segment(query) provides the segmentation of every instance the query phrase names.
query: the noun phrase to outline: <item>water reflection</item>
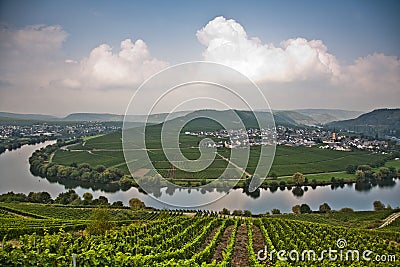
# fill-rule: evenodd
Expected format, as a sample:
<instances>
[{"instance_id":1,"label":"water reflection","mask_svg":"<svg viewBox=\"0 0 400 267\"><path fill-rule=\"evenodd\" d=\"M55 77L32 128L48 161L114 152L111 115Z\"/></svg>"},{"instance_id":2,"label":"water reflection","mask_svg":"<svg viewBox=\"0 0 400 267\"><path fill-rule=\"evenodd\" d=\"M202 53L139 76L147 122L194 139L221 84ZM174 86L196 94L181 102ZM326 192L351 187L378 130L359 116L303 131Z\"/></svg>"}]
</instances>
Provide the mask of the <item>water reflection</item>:
<instances>
[{"instance_id":1,"label":"water reflection","mask_svg":"<svg viewBox=\"0 0 400 267\"><path fill-rule=\"evenodd\" d=\"M218 211L225 207L231 210L239 209L248 210L255 214L268 212L273 208L277 208L284 212L290 212L292 206L299 204L306 203L315 211L324 202L328 203L334 210L349 206L355 210L371 210L373 201L378 200L393 207L400 206L400 186L396 180L375 181L371 183L344 184L340 182L331 186L322 186L316 187L312 184L307 187L289 187L283 188L277 183L269 189L261 188L253 192L246 189L235 189L228 192L223 186L217 188L205 187L201 190L191 189L178 189L174 186L155 189L150 195L138 188L126 188L120 189L114 186L97 184L78 184L73 181L64 180L61 184L54 180L38 178L30 174L28 159L32 152L48 144L48 143L37 145L25 146L20 149L5 153L0 156L0 193L5 193L9 191L20 192L27 194L31 191L37 192L48 191L54 199L60 193L72 187L81 196L86 192L91 192L95 199L102 195L107 197L110 202L122 201L126 206L130 198L135 197L140 198L146 205L158 208L177 208L166 205L162 201L168 201L172 198L189 199L193 202L209 197L215 199L215 196L225 196L216 202L197 208L198 209ZM154 200L153 195L159 198Z\"/></svg>"}]
</instances>

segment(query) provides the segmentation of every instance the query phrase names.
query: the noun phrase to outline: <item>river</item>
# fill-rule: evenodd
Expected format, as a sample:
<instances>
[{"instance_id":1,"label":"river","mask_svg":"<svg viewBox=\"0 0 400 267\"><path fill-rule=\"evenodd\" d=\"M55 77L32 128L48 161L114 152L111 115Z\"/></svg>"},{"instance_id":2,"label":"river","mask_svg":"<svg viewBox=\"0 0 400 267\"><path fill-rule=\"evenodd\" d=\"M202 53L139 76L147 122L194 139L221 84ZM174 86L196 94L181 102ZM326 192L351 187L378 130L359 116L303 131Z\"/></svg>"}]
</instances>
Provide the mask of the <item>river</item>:
<instances>
[{"instance_id":1,"label":"river","mask_svg":"<svg viewBox=\"0 0 400 267\"><path fill-rule=\"evenodd\" d=\"M355 190L354 185L347 185L342 188L331 189L331 186L318 187L313 190L310 186L303 196L299 197L294 196L291 191L278 189L275 193L268 190L261 189L259 197L253 198L243 193L241 189L232 190L225 196L213 203L199 208L205 210L213 210L218 211L225 207L231 210L240 209L245 210L249 210L254 214L264 213L274 208L278 208L283 212L291 212L291 207L297 204L307 203L314 211L318 209L319 205L325 202L329 204L332 209L339 209L345 207L349 207L355 210L372 210L372 205L373 201L378 200L385 204L389 204L393 207L400 207L400 182L397 180L396 184L390 187L382 187L376 186L367 191L359 191ZM21 192L27 194L32 191L36 192L43 191L49 192L54 199L58 194L67 190L64 185L50 182L46 179L34 176L30 173L28 159L34 151L54 142L55 141L47 141L47 142L35 145L26 145L19 149L11 151L7 151L0 155L0 194L12 191L16 193ZM132 188L127 191L118 191L113 193L77 187L73 189L81 196L86 192L90 192L96 198L102 195L107 197L110 202L121 200L126 206L130 198L135 197L139 198L148 206L159 208L169 208L166 205L150 196L139 192L137 188ZM174 192L173 196L167 194L164 189L159 199L167 201L172 197L176 197L196 199L201 197L202 193L192 188L192 190L178 190ZM212 192L206 194L224 194L217 192Z\"/></svg>"}]
</instances>

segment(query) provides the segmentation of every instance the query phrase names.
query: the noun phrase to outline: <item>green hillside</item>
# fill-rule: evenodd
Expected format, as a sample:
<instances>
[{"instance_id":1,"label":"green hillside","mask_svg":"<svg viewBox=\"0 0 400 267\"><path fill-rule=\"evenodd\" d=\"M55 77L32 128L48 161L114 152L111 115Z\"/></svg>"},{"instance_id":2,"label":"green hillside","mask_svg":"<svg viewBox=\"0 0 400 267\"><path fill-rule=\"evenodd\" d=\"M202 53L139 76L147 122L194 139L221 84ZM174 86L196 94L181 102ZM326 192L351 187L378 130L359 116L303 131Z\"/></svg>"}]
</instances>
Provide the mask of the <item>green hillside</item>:
<instances>
[{"instance_id":1,"label":"green hillside","mask_svg":"<svg viewBox=\"0 0 400 267\"><path fill-rule=\"evenodd\" d=\"M307 174L331 172L344 171L347 165L375 164L384 159L384 155L361 151L348 152L325 150L314 147L297 147L277 146L276 153L271 172L275 172L279 176L289 176L296 172L300 172ZM128 173L122 149L121 140L121 131L90 139L80 144L69 146L67 150L58 150L52 159L53 163L64 165L87 163L93 167L97 165L103 165L118 168ZM149 126L147 132L148 136L147 147L153 149L149 155L153 161L153 165L158 169L161 174L168 176L172 168L161 149L159 133L160 126ZM216 158L210 167L205 171L197 173L187 173L179 171L175 173L176 178L187 178L208 179L218 177L227 166L227 162L216 156ZM181 147L183 154L189 158L194 159L198 158L200 154L198 149L193 147L197 146L201 138L182 134L181 137ZM252 147L249 161L247 171L253 173L259 158L259 147ZM230 150L223 148L219 148L218 153L226 157L230 156Z\"/></svg>"},{"instance_id":2,"label":"green hillside","mask_svg":"<svg viewBox=\"0 0 400 267\"><path fill-rule=\"evenodd\" d=\"M328 124L327 126L332 128L350 130L355 132L362 133L372 136L378 135L382 136L386 135L400 137L400 108L396 109L378 109L368 113L361 115L354 119L333 122Z\"/></svg>"}]
</instances>

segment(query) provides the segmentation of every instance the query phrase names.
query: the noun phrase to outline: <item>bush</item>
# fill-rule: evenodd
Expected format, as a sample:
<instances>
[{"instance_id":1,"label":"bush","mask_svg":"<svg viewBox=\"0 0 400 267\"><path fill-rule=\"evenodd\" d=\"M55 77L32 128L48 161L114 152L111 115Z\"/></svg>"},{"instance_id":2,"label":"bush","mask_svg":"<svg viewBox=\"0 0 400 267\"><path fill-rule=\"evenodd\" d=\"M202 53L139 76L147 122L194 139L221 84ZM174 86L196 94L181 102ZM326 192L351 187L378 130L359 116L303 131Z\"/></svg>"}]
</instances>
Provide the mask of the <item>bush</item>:
<instances>
[{"instance_id":1,"label":"bush","mask_svg":"<svg viewBox=\"0 0 400 267\"><path fill-rule=\"evenodd\" d=\"M341 212L354 212L354 210L352 208L346 207L339 210Z\"/></svg>"}]
</instances>

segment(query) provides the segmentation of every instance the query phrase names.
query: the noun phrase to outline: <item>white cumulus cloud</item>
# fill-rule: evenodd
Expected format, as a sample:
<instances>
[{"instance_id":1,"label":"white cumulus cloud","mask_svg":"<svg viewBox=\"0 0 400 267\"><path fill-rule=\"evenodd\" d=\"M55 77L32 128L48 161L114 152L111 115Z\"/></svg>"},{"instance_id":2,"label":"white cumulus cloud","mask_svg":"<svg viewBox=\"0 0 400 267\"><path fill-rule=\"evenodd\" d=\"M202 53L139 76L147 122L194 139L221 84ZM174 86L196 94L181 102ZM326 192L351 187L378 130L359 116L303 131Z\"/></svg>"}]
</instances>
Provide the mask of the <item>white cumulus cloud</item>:
<instances>
[{"instance_id":1,"label":"white cumulus cloud","mask_svg":"<svg viewBox=\"0 0 400 267\"><path fill-rule=\"evenodd\" d=\"M354 63L344 67L344 71L341 78L344 82L363 89L363 91L375 91L380 92L389 90L392 91L397 91L398 95L398 99L400 102L400 60L395 56L388 56L381 53L377 53L356 59Z\"/></svg>"},{"instance_id":2,"label":"white cumulus cloud","mask_svg":"<svg viewBox=\"0 0 400 267\"><path fill-rule=\"evenodd\" d=\"M204 59L224 64L236 69L257 81L289 81L315 79L322 77L334 77L340 74L340 68L335 57L327 52L327 48L321 40L313 40L309 41L303 38L295 38L283 41L278 48L272 44L264 44L257 38L249 38L246 32L242 26L234 20L221 17L216 17L203 28L197 31L197 39L207 48L203 53Z\"/></svg>"},{"instance_id":3,"label":"white cumulus cloud","mask_svg":"<svg viewBox=\"0 0 400 267\"><path fill-rule=\"evenodd\" d=\"M83 77L85 81L89 81L91 85L103 87L123 87L137 85L153 74L168 66L167 62L161 61L152 57L145 42L139 39L133 43L131 39L126 39L120 43L120 49L118 53L113 52L113 48L106 44L102 44L92 50L89 56L81 61L81 68Z\"/></svg>"}]
</instances>

